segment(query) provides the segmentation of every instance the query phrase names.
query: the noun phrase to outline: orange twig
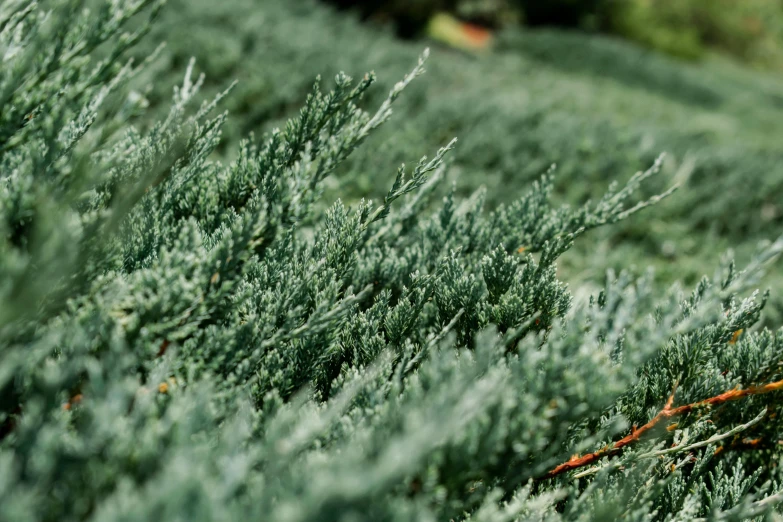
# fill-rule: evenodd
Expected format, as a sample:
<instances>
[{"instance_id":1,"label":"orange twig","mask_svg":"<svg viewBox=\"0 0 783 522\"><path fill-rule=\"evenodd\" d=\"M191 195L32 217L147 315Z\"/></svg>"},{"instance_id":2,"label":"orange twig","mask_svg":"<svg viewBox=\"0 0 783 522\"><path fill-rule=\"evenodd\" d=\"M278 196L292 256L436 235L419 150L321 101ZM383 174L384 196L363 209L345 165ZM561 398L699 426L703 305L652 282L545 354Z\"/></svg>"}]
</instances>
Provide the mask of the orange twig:
<instances>
[{"instance_id":1,"label":"orange twig","mask_svg":"<svg viewBox=\"0 0 783 522\"><path fill-rule=\"evenodd\" d=\"M162 357L166 352L170 344L170 342L168 339L164 339L161 343L157 354L156 357Z\"/></svg>"},{"instance_id":2,"label":"orange twig","mask_svg":"<svg viewBox=\"0 0 783 522\"><path fill-rule=\"evenodd\" d=\"M625 447L639 440L642 435L657 425L661 420L688 413L699 408L719 405L725 403L742 399L748 396L764 394L783 389L783 380L759 386L753 386L743 390L737 389L726 392L705 400L673 408L674 392L672 393L663 409L651 420L640 428L634 428L630 434L611 445L596 452L586 454L582 456L575 456L549 471L543 478L551 478L566 472L592 464L603 457L616 455Z\"/></svg>"}]
</instances>

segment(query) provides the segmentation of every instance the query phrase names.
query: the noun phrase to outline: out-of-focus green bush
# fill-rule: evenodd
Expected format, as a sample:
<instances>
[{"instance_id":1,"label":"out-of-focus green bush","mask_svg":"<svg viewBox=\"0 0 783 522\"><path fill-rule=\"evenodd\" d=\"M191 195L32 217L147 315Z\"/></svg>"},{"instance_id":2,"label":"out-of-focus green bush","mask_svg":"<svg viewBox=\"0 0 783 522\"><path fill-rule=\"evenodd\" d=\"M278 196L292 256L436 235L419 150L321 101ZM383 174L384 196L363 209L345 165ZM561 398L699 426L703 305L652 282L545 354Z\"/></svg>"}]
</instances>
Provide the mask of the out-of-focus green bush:
<instances>
[{"instance_id":1,"label":"out-of-focus green bush","mask_svg":"<svg viewBox=\"0 0 783 522\"><path fill-rule=\"evenodd\" d=\"M750 62L769 65L781 63L783 36L783 3L777 0L556 0L545 2L534 0L511 0L520 9L526 22L532 25L574 26L621 36L672 55L691 59L700 58L710 49L722 51Z\"/></svg>"},{"instance_id":2,"label":"out-of-focus green bush","mask_svg":"<svg viewBox=\"0 0 783 522\"><path fill-rule=\"evenodd\" d=\"M699 57L709 48L717 49L753 62L771 63L780 59L781 29L783 25L783 4L778 0L634 0L630 1L604 0L613 7L604 10L605 26L611 31L654 48L683 57Z\"/></svg>"}]
</instances>

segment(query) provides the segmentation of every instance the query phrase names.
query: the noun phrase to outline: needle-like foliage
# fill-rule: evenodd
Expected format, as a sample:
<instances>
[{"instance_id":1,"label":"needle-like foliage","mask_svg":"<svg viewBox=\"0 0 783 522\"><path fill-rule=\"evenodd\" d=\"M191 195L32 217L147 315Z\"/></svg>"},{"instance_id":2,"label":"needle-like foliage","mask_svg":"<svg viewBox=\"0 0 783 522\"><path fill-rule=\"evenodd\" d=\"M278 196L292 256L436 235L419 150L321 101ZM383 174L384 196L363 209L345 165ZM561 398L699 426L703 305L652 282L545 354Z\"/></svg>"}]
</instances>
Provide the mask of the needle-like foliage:
<instances>
[{"instance_id":1,"label":"needle-like foliage","mask_svg":"<svg viewBox=\"0 0 783 522\"><path fill-rule=\"evenodd\" d=\"M670 194L635 202L634 191L661 166L659 162L578 209L551 205L551 171L513 203L486 210L481 190L463 202L452 192L439 202L431 196L446 168L454 140L410 167L378 164L369 176L388 178L390 189L382 202L323 203L324 180L392 114L393 102L423 70L425 55L374 110L361 101L375 79L371 73L356 81L341 73L326 87L318 80L300 113L283 128L243 142L228 165L212 159L226 114L214 114L226 93L192 108L202 81L189 65L166 118L147 128L136 123L145 99L128 83L137 69L123 61L124 52L148 27L135 18L155 14L159 4L145 0L96 3L63 0L7 3L1 7L0 234L0 521L272 520L276 521L607 520L737 519L766 516L781 498L779 389L783 388L783 334L755 328L767 296L746 295L766 263L783 249L781 242L767 246L745 272L728 262L693 291L656 292L650 279L609 274L604 291L590 299L575 299L556 273L557 258L597 227L612 224ZM128 20L141 30L122 33Z\"/></svg>"}]
</instances>

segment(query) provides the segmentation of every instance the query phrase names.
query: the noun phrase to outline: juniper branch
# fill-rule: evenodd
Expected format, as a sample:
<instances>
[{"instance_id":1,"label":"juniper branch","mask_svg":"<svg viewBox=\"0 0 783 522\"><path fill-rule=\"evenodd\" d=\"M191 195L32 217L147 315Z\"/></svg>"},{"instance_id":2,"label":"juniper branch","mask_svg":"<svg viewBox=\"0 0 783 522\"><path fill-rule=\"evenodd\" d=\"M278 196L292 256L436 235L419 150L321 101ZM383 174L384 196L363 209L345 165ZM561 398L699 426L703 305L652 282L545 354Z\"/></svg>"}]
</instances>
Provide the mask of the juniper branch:
<instances>
[{"instance_id":1,"label":"juniper branch","mask_svg":"<svg viewBox=\"0 0 783 522\"><path fill-rule=\"evenodd\" d=\"M644 434L654 428L663 420L688 413L698 409L714 407L722 404L739 400L749 396L771 393L783 389L783 379L768 384L741 389L732 390L704 400L672 408L675 393L672 393L663 409L647 423L638 429L633 429L631 433L613 444L598 451L580 456L575 456L552 469L541 478L547 479L555 477L564 473L590 465L605 457L613 456L621 452L623 448L639 441Z\"/></svg>"}]
</instances>

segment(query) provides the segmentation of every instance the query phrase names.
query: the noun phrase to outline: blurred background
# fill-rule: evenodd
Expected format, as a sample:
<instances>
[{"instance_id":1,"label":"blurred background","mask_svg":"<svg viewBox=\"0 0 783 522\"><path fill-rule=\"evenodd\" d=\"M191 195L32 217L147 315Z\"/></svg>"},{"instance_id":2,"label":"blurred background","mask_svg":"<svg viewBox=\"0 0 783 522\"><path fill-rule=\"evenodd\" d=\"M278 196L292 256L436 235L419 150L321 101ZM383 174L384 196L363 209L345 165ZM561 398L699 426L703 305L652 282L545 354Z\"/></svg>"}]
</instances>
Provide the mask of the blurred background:
<instances>
[{"instance_id":1,"label":"blurred background","mask_svg":"<svg viewBox=\"0 0 783 522\"><path fill-rule=\"evenodd\" d=\"M415 0L332 0L338 7L358 9L363 19L394 23L398 36L411 37L422 34L437 16L447 13L463 21L494 29L505 28L521 25L529 27L560 27L616 35L656 50L687 59L697 59L712 51L721 51L757 65L780 67L780 44L783 6L779 0Z\"/></svg>"},{"instance_id":2,"label":"blurred background","mask_svg":"<svg viewBox=\"0 0 783 522\"><path fill-rule=\"evenodd\" d=\"M667 153L663 171L647 188L649 194L679 183L682 188L671 198L621 224L591 233L561 260L560 278L587 290L602 282L607 269L654 267L661 285L679 280L690 284L714 270L723 252L732 249L740 262L747 260L760 242L783 234L783 0L220 0L170 0L148 45L137 52L145 56L161 41L168 45L140 89L156 116L167 109L174 83L179 82L191 55L207 78L206 98L238 80L239 84L223 104L230 112L219 160L230 160L239 140L253 131L257 138L296 112L319 74L326 86L339 70L356 77L375 70L381 83L366 102L376 104L413 64L425 46L433 49L426 74L405 92L391 121L330 180L328 201L381 197L389 187L398 165L432 153L454 136L460 138L442 192L453 189L466 198L483 187L487 209L514 200L553 163L557 163L555 202L574 205L601 195L612 181L623 182L636 171L646 169L661 152ZM783 273L778 268L761 283L774 291L768 320L780 323L783 318Z\"/></svg>"}]
</instances>

